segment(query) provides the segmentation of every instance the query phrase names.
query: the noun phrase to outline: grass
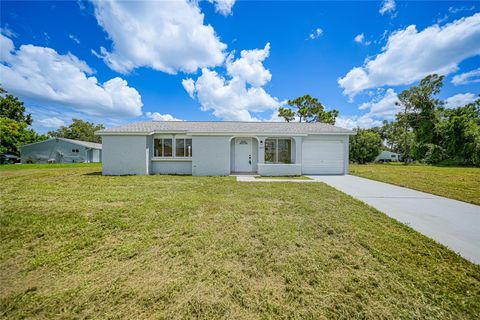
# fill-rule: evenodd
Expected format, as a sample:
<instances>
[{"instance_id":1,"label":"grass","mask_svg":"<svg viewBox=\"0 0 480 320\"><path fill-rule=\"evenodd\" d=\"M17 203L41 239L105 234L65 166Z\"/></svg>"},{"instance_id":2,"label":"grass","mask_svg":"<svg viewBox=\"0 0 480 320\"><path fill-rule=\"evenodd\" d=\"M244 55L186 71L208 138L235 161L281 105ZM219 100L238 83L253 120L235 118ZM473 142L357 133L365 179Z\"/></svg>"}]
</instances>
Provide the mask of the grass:
<instances>
[{"instance_id":1,"label":"grass","mask_svg":"<svg viewBox=\"0 0 480 320\"><path fill-rule=\"evenodd\" d=\"M255 176L256 179L280 179L297 180L312 180L312 179L306 176Z\"/></svg>"},{"instance_id":2,"label":"grass","mask_svg":"<svg viewBox=\"0 0 480 320\"><path fill-rule=\"evenodd\" d=\"M52 168L48 167L4 169L0 172L2 182L0 220L0 319L36 318L211 319L314 319L336 318L473 319L480 317L480 266L474 265L442 246L360 202L323 184L277 183L237 183L233 177L145 176L103 177L97 165Z\"/></svg>"},{"instance_id":3,"label":"grass","mask_svg":"<svg viewBox=\"0 0 480 320\"><path fill-rule=\"evenodd\" d=\"M423 165L382 164L370 164L368 165L350 165L350 174L375 180L389 183L414 189L425 192L480 205L480 168L462 167L442 167Z\"/></svg>"}]
</instances>

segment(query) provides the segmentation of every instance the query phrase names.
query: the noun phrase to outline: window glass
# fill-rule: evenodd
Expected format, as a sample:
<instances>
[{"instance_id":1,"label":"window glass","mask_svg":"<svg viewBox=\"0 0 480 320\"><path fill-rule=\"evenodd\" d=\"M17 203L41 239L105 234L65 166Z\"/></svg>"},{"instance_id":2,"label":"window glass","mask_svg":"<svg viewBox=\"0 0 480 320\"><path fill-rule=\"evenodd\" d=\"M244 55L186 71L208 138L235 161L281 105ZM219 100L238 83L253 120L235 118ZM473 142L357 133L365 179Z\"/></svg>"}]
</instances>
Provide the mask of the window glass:
<instances>
[{"instance_id":1,"label":"window glass","mask_svg":"<svg viewBox=\"0 0 480 320\"><path fill-rule=\"evenodd\" d=\"M176 154L175 152L176 157L185 157L185 139L176 139Z\"/></svg>"},{"instance_id":2,"label":"window glass","mask_svg":"<svg viewBox=\"0 0 480 320\"><path fill-rule=\"evenodd\" d=\"M287 139L278 139L278 162L281 163L291 163L291 140Z\"/></svg>"},{"instance_id":3,"label":"window glass","mask_svg":"<svg viewBox=\"0 0 480 320\"><path fill-rule=\"evenodd\" d=\"M173 146L172 143L172 139L162 139L163 141L163 156L166 157L172 157Z\"/></svg>"},{"instance_id":4,"label":"window glass","mask_svg":"<svg viewBox=\"0 0 480 320\"><path fill-rule=\"evenodd\" d=\"M154 155L155 157L159 157L163 156L162 149L162 139L154 139Z\"/></svg>"},{"instance_id":5,"label":"window glass","mask_svg":"<svg viewBox=\"0 0 480 320\"><path fill-rule=\"evenodd\" d=\"M192 139L185 139L185 156L190 157L192 157Z\"/></svg>"},{"instance_id":6,"label":"window glass","mask_svg":"<svg viewBox=\"0 0 480 320\"><path fill-rule=\"evenodd\" d=\"M268 163L274 163L277 161L276 154L276 139L266 139L265 144L265 162Z\"/></svg>"}]
</instances>

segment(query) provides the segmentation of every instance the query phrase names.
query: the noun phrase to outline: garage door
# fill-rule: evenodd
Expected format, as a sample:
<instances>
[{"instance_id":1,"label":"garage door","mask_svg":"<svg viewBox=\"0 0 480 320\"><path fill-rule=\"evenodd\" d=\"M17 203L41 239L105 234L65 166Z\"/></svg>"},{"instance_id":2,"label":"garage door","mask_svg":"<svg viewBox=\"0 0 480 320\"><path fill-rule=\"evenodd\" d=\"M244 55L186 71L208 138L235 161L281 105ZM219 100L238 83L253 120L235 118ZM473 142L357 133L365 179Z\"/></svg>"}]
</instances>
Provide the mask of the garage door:
<instances>
[{"instance_id":1,"label":"garage door","mask_svg":"<svg viewBox=\"0 0 480 320\"><path fill-rule=\"evenodd\" d=\"M344 174L344 147L342 141L328 141L324 140L304 139L302 146L302 174Z\"/></svg>"}]
</instances>

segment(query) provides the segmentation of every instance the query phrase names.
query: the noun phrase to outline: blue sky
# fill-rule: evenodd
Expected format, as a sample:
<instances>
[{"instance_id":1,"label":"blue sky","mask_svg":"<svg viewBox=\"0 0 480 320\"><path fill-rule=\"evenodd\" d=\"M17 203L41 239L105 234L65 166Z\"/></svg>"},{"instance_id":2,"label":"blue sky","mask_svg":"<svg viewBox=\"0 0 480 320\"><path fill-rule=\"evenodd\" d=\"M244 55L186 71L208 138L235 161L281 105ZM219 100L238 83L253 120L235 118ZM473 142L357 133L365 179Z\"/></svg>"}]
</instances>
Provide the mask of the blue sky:
<instances>
[{"instance_id":1,"label":"blue sky","mask_svg":"<svg viewBox=\"0 0 480 320\"><path fill-rule=\"evenodd\" d=\"M394 119L396 95L429 73L438 72L446 75L445 85L440 97L451 107L470 102L480 93L480 6L478 1L465 2L433 1L309 1L305 2L275 1L203 1L199 2L175 1L122 2L86 1L1 1L0 24L2 28L0 83L7 90L21 97L34 117L34 128L44 133L68 122L74 117L111 125L142 120L276 120L276 109L290 99L305 94L316 96L328 109L337 108L341 113L336 125L352 128L356 126L367 127L377 125L384 119Z\"/></svg>"}]
</instances>

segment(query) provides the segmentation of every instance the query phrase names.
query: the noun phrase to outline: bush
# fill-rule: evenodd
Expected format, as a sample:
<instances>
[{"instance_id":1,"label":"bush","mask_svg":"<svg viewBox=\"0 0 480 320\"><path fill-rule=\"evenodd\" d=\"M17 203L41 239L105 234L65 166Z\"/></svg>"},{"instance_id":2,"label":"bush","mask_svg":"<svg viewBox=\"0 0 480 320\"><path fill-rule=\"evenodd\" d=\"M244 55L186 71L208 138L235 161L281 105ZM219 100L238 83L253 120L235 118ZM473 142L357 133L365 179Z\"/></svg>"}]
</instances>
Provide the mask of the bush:
<instances>
[{"instance_id":1,"label":"bush","mask_svg":"<svg viewBox=\"0 0 480 320\"><path fill-rule=\"evenodd\" d=\"M376 132L370 130L356 129L357 134L350 137L350 160L358 163L363 164L371 162L378 156L380 152L382 147L382 143L380 135Z\"/></svg>"}]
</instances>

